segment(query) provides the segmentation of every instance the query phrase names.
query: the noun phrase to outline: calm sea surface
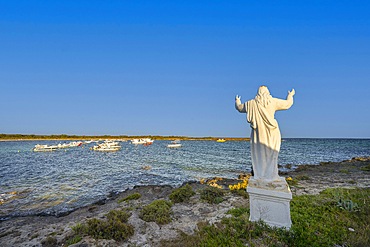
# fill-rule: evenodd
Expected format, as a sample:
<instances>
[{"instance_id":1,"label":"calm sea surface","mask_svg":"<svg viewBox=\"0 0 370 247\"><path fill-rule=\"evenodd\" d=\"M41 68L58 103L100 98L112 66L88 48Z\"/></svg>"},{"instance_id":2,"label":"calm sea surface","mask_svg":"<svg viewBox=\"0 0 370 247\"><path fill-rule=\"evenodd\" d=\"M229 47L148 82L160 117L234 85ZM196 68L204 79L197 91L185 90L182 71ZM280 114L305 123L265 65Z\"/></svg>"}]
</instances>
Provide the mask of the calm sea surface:
<instances>
[{"instance_id":1,"label":"calm sea surface","mask_svg":"<svg viewBox=\"0 0 370 247\"><path fill-rule=\"evenodd\" d=\"M105 198L111 193L121 192L136 185L167 185L178 186L186 181L217 176L229 178L236 178L242 172L250 171L251 163L249 142L242 142L230 141L223 143L219 143L212 141L182 141L182 148L174 149L167 148L168 141L155 141L152 146L133 145L129 142L121 142L122 150L112 153L105 153L93 151L89 149L93 144L86 144L81 147L62 149L51 152L33 152L32 148L37 144L45 144L54 145L60 143L56 141L19 141L15 142L0 142L0 219L5 219L13 216L43 214L57 215L92 203ZM285 139L282 143L279 158L279 164L283 165L290 164L294 167L303 164L318 164L323 161L340 161L359 156L370 156L370 139ZM150 169L143 168L150 165Z\"/></svg>"}]
</instances>

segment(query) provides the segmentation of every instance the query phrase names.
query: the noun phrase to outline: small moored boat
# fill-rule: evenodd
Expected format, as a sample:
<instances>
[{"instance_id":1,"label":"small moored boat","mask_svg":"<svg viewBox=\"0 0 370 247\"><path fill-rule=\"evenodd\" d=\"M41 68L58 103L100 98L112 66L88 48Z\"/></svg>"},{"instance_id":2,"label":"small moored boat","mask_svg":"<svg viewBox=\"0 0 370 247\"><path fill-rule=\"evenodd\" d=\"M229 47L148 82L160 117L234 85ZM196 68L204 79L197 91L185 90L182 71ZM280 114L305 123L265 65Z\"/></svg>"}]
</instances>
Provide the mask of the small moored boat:
<instances>
[{"instance_id":1,"label":"small moored boat","mask_svg":"<svg viewBox=\"0 0 370 247\"><path fill-rule=\"evenodd\" d=\"M118 142L110 141L104 141L106 142L97 145L91 148L92 150L96 151L109 152L113 152L118 151L122 148L121 147Z\"/></svg>"},{"instance_id":2,"label":"small moored boat","mask_svg":"<svg viewBox=\"0 0 370 247\"><path fill-rule=\"evenodd\" d=\"M33 149L33 151L38 152L46 152L53 151L59 148L57 147L59 146L53 145L49 146L47 145L43 145L37 144Z\"/></svg>"},{"instance_id":3,"label":"small moored boat","mask_svg":"<svg viewBox=\"0 0 370 247\"><path fill-rule=\"evenodd\" d=\"M219 142L222 143L227 141L224 139L219 139L215 142Z\"/></svg>"},{"instance_id":4,"label":"small moored boat","mask_svg":"<svg viewBox=\"0 0 370 247\"><path fill-rule=\"evenodd\" d=\"M172 141L169 145L168 143L167 147L172 148L178 148L182 146L183 145L179 142L181 141L176 140L174 141Z\"/></svg>"},{"instance_id":5,"label":"small moored boat","mask_svg":"<svg viewBox=\"0 0 370 247\"><path fill-rule=\"evenodd\" d=\"M155 141L149 138L143 138L141 139L132 139L131 142L132 144L137 145L146 145L146 146L150 145Z\"/></svg>"}]
</instances>

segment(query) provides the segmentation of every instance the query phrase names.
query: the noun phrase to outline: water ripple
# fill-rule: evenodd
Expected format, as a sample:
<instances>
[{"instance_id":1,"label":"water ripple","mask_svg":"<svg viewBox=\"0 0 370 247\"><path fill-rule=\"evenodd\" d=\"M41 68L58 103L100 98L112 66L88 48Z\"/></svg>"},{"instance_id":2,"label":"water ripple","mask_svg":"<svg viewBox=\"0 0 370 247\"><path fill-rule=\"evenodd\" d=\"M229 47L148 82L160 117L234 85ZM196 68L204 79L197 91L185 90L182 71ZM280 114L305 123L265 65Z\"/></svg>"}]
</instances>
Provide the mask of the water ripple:
<instances>
[{"instance_id":1,"label":"water ripple","mask_svg":"<svg viewBox=\"0 0 370 247\"><path fill-rule=\"evenodd\" d=\"M61 214L92 203L105 198L112 192L120 192L138 185L167 185L178 186L186 181L217 176L229 178L236 178L240 172L250 171L251 165L249 142L230 142L220 143L208 141L183 141L181 149L170 149L166 147L169 141L155 141L153 145L147 147L131 145L128 141L121 143L123 149L114 153L106 153L90 151L89 146L79 147L44 153L31 151L35 144L59 144L54 141L26 141L24 142L0 142L0 195L7 199L0 204L0 219L10 216L40 214ZM370 140L332 139L288 139L283 141L279 158L279 164L292 164L296 166L303 164L317 164L323 161L339 161L357 156L370 156Z\"/></svg>"}]
</instances>

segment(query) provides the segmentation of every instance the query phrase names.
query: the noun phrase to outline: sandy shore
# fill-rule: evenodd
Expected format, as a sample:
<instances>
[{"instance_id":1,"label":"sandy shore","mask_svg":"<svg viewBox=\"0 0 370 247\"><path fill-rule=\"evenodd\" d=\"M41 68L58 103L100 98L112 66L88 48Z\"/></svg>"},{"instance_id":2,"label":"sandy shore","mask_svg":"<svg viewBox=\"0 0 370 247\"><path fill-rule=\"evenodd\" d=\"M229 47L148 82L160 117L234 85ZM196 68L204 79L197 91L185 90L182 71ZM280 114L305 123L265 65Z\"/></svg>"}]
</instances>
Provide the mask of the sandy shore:
<instances>
[{"instance_id":1,"label":"sandy shore","mask_svg":"<svg viewBox=\"0 0 370 247\"><path fill-rule=\"evenodd\" d=\"M133 208L129 223L134 226L135 234L126 242L117 242L113 240L96 240L86 236L78 243L72 246L160 246L160 240L175 238L179 230L191 235L197 227L197 223L202 221L213 223L221 220L229 209L240 206L248 207L249 200L233 193L227 193L223 202L219 204L212 205L201 201L198 193L185 203L177 203L172 206L172 223L160 226L153 222L146 222L140 219L138 215L141 208L156 199L167 199L173 189L169 186L141 186L122 193L114 197L93 205L79 209L63 217L43 216L35 216L14 218L0 223L0 246L47 246L45 241L49 236L56 240L58 246L63 246L65 240L72 232L71 227L83 222L91 218L102 218L108 212L114 209ZM316 194L327 188L342 187L370 187L370 157L365 158L355 158L351 160L339 162L327 162L316 165L305 165L294 171L280 174L285 177L291 176L298 183L291 187L293 195ZM143 196L138 200L128 202L118 203L118 200L136 192ZM237 180L223 180L218 183L225 188L230 184L235 184ZM194 182L190 184L195 191L209 185Z\"/></svg>"}]
</instances>

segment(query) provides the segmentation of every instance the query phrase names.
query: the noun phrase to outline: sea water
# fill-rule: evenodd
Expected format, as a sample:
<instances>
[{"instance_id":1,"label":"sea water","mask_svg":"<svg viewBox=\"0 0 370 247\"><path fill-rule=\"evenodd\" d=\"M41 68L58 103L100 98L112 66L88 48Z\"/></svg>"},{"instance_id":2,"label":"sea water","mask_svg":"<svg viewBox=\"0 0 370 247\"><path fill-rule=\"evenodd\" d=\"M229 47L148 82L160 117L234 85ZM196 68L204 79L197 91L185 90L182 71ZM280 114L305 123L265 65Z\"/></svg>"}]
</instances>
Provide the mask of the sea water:
<instances>
[{"instance_id":1,"label":"sea water","mask_svg":"<svg viewBox=\"0 0 370 247\"><path fill-rule=\"evenodd\" d=\"M100 152L89 150L94 144L86 144L80 147L61 149L51 152L33 152L32 148L37 144L57 145L58 141L10 141L0 143L0 219L7 219L14 216L37 215L60 215L103 199L114 193L118 193L138 185L165 185L178 186L187 181L216 177L237 178L240 173L249 172L251 168L250 145L248 141L228 141L224 143L218 143L214 141L182 141L182 147L174 149L167 148L168 141L155 141L151 146L133 145L129 142L121 142L122 150L115 152ZM340 161L360 156L370 156L370 139L283 139L279 156L279 164L283 166L289 164L293 168L303 164L310 164L314 165L327 161Z\"/></svg>"}]
</instances>

